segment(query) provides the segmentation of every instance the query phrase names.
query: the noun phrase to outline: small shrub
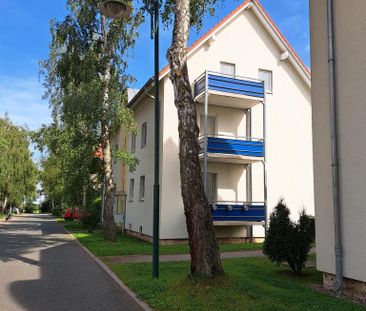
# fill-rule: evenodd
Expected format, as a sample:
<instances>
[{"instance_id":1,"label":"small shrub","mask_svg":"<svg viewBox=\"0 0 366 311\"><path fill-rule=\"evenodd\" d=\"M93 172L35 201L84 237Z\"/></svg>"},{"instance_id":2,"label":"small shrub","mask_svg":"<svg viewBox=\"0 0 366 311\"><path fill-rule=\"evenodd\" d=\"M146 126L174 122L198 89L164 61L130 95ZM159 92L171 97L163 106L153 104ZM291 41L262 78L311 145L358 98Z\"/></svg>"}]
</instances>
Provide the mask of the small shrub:
<instances>
[{"instance_id":1,"label":"small shrub","mask_svg":"<svg viewBox=\"0 0 366 311\"><path fill-rule=\"evenodd\" d=\"M32 203L29 203L25 205L24 210L25 213L37 213L39 209L39 208L36 204Z\"/></svg>"},{"instance_id":2,"label":"small shrub","mask_svg":"<svg viewBox=\"0 0 366 311\"><path fill-rule=\"evenodd\" d=\"M97 225L100 221L101 207L101 198L96 198L91 204L87 206L85 211L82 212L81 219L82 224L88 227L88 231L91 232L95 229Z\"/></svg>"},{"instance_id":3,"label":"small shrub","mask_svg":"<svg viewBox=\"0 0 366 311\"><path fill-rule=\"evenodd\" d=\"M303 211L301 212L299 220L297 223L292 222L289 217L290 213L282 198L275 208L274 212L270 216L270 223L263 249L264 254L273 262L280 264L283 262L287 262L291 268L296 274L300 274L308 257L308 254L311 248L312 238L312 233L311 218Z\"/></svg>"},{"instance_id":4,"label":"small shrub","mask_svg":"<svg viewBox=\"0 0 366 311\"><path fill-rule=\"evenodd\" d=\"M62 207L58 207L56 205L51 211L52 215L56 217L63 217L65 211L64 210Z\"/></svg>"}]
</instances>

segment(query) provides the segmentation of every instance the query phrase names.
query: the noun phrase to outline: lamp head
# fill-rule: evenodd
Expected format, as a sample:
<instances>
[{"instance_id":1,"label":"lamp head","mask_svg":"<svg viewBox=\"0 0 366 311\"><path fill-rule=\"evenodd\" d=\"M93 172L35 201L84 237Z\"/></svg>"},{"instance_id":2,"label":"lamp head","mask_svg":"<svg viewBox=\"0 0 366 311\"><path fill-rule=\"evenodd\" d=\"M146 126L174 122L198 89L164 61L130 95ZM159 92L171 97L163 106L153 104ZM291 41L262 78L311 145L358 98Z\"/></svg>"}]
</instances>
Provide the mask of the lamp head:
<instances>
[{"instance_id":1,"label":"lamp head","mask_svg":"<svg viewBox=\"0 0 366 311\"><path fill-rule=\"evenodd\" d=\"M104 0L99 6L101 13L105 16L113 18L121 18L128 17L131 13L132 12L132 8L131 4L126 1L120 0Z\"/></svg>"}]
</instances>

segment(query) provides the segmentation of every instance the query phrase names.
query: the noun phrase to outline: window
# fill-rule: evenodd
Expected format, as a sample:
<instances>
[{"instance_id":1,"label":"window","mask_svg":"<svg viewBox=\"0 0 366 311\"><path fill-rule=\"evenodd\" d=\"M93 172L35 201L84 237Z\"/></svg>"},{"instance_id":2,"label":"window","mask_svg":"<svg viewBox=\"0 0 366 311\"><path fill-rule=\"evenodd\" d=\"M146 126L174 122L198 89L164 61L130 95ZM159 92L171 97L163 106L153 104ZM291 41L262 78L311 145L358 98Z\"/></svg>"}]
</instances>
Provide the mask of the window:
<instances>
[{"instance_id":1,"label":"window","mask_svg":"<svg viewBox=\"0 0 366 311\"><path fill-rule=\"evenodd\" d=\"M208 121L207 134L210 135L215 135L216 133L216 117L214 116L208 116ZM203 135L204 135L204 115L200 115L200 134Z\"/></svg>"},{"instance_id":2,"label":"window","mask_svg":"<svg viewBox=\"0 0 366 311\"><path fill-rule=\"evenodd\" d=\"M140 201L144 201L145 195L145 176L141 176L140 179L140 184L139 199Z\"/></svg>"},{"instance_id":3,"label":"window","mask_svg":"<svg viewBox=\"0 0 366 311\"><path fill-rule=\"evenodd\" d=\"M123 214L125 209L125 195L118 195L116 196L117 200L117 205L116 214Z\"/></svg>"},{"instance_id":4,"label":"window","mask_svg":"<svg viewBox=\"0 0 366 311\"><path fill-rule=\"evenodd\" d=\"M134 153L136 149L136 135L137 134L133 133L131 135L131 152Z\"/></svg>"},{"instance_id":5,"label":"window","mask_svg":"<svg viewBox=\"0 0 366 311\"><path fill-rule=\"evenodd\" d=\"M114 150L116 153L119 149L119 145L117 144L116 144ZM117 162L117 160L115 159L113 159L113 163L116 164ZM113 153L112 156L113 158Z\"/></svg>"},{"instance_id":6,"label":"window","mask_svg":"<svg viewBox=\"0 0 366 311\"><path fill-rule=\"evenodd\" d=\"M130 179L129 192L129 201L133 201L134 199L134 179Z\"/></svg>"},{"instance_id":7,"label":"window","mask_svg":"<svg viewBox=\"0 0 366 311\"><path fill-rule=\"evenodd\" d=\"M217 174L213 173L207 173L207 198L210 204L213 204L217 202Z\"/></svg>"},{"instance_id":8,"label":"window","mask_svg":"<svg viewBox=\"0 0 366 311\"><path fill-rule=\"evenodd\" d=\"M273 90L271 89L273 88L272 85L273 84L272 79L272 71L266 70L259 70L259 75L258 75L260 80L264 80L264 85L266 93L267 92L272 93Z\"/></svg>"},{"instance_id":9,"label":"window","mask_svg":"<svg viewBox=\"0 0 366 311\"><path fill-rule=\"evenodd\" d=\"M142 124L141 137L141 148L145 147L147 142L147 124L146 122Z\"/></svg>"},{"instance_id":10,"label":"window","mask_svg":"<svg viewBox=\"0 0 366 311\"><path fill-rule=\"evenodd\" d=\"M235 76L236 72L235 71L235 64L223 62L220 62L220 72L223 74Z\"/></svg>"}]
</instances>

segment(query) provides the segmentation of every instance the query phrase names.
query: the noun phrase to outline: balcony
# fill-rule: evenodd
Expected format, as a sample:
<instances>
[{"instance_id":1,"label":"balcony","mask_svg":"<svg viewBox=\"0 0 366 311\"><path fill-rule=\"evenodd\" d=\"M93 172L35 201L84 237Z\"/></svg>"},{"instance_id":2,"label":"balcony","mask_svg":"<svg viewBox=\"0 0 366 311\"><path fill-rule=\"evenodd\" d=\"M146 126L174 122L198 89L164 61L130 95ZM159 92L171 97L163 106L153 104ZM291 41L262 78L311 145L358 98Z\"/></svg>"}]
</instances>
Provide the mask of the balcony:
<instances>
[{"instance_id":1,"label":"balcony","mask_svg":"<svg viewBox=\"0 0 366 311\"><path fill-rule=\"evenodd\" d=\"M253 225L253 223L260 224L265 222L266 218L266 208L264 202L218 202L211 205L211 212L214 223L214 225L218 226L237 225Z\"/></svg>"},{"instance_id":2,"label":"balcony","mask_svg":"<svg viewBox=\"0 0 366 311\"><path fill-rule=\"evenodd\" d=\"M251 108L264 100L264 81L236 76L231 76L213 72L207 72L207 87L209 99L209 104L213 105L240 108L246 109ZM206 71L194 83L194 93L195 101L202 103L205 102L206 78Z\"/></svg>"},{"instance_id":3,"label":"balcony","mask_svg":"<svg viewBox=\"0 0 366 311\"><path fill-rule=\"evenodd\" d=\"M209 134L207 138L207 156L210 161L220 162L235 163L252 163L264 160L264 143L263 139L247 138L239 138L221 135L211 135ZM203 157L204 149L204 138L200 138L201 153L201 157Z\"/></svg>"}]
</instances>

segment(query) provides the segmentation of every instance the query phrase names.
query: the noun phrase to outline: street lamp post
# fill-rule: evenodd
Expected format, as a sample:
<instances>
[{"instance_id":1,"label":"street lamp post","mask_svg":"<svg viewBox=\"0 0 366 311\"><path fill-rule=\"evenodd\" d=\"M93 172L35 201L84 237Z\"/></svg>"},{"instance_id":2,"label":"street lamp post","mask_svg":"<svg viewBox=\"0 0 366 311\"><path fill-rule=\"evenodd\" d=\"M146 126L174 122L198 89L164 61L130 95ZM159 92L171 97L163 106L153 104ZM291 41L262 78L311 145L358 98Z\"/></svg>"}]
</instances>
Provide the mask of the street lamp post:
<instances>
[{"instance_id":1,"label":"street lamp post","mask_svg":"<svg viewBox=\"0 0 366 311\"><path fill-rule=\"evenodd\" d=\"M153 214L153 270L152 274L153 278L159 278L159 232L160 210L159 208L160 204L160 188L159 183L160 179L159 175L160 157L160 112L159 89L159 1L155 0L154 3L153 31L154 39L154 75L155 97L155 103L154 107L155 117L155 129L154 164L154 195Z\"/></svg>"},{"instance_id":2,"label":"street lamp post","mask_svg":"<svg viewBox=\"0 0 366 311\"><path fill-rule=\"evenodd\" d=\"M152 33L154 40L154 98L155 130L154 153L154 175L153 198L153 269L152 274L153 278L159 278L159 231L160 209L159 210L160 202L160 178L159 174L160 170L160 112L159 89L159 0L154 0L154 3L152 15ZM99 9L103 15L113 18L123 18L129 16L132 11L132 7L130 3L125 0L105 0L100 4Z\"/></svg>"}]
</instances>

